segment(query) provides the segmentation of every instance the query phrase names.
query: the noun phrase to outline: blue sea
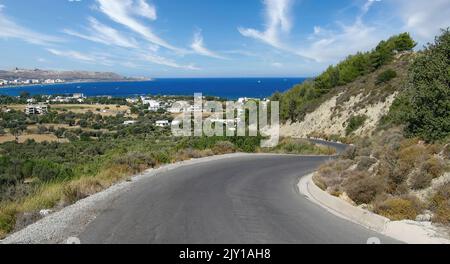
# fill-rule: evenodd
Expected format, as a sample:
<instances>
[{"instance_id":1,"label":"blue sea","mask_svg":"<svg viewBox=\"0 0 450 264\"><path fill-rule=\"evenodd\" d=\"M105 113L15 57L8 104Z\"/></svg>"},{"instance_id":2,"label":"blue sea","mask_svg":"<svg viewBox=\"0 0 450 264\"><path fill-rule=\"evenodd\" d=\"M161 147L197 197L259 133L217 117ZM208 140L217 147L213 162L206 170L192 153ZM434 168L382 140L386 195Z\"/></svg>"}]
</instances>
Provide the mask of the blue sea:
<instances>
[{"instance_id":1,"label":"blue sea","mask_svg":"<svg viewBox=\"0 0 450 264\"><path fill-rule=\"evenodd\" d=\"M277 91L283 92L291 88L295 85L304 82L306 78L211 78L181 79L156 79L151 81L133 82L106 82L45 85L27 86L7 88L0 88L0 95L18 96L23 91L30 93L32 95L48 95L82 93L86 96L102 96L125 97L144 95L192 95L195 93L202 93L206 96L215 96L230 99L236 99L240 97L265 98L270 96Z\"/></svg>"}]
</instances>

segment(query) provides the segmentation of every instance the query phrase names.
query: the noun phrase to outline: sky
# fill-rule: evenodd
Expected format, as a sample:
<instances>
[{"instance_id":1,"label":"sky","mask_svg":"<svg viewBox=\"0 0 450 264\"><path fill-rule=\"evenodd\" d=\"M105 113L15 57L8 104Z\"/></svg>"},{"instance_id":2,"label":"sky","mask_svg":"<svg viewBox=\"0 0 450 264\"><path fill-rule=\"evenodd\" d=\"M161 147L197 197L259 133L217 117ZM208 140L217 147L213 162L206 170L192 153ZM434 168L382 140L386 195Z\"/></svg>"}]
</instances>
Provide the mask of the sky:
<instances>
[{"instance_id":1,"label":"sky","mask_svg":"<svg viewBox=\"0 0 450 264\"><path fill-rule=\"evenodd\" d=\"M165 77L311 77L321 72L327 67L358 51L367 51L375 47L378 42L392 35L409 31L419 44L419 48L433 40L441 28L450 27L450 1L444 0L196 0L0 0L0 69L25 68L34 68L58 70L79 70L115 72L123 75L160 78Z\"/></svg>"}]
</instances>

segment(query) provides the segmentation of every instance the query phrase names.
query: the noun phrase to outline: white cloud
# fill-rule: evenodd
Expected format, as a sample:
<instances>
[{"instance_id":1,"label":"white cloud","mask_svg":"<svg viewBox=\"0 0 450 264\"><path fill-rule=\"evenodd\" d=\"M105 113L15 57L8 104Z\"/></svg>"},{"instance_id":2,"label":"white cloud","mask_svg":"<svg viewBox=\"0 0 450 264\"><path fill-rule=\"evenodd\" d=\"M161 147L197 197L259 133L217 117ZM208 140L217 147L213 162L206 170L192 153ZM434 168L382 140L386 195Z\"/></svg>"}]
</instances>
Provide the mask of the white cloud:
<instances>
[{"instance_id":1,"label":"white cloud","mask_svg":"<svg viewBox=\"0 0 450 264\"><path fill-rule=\"evenodd\" d=\"M75 51L70 50L68 51L63 51L55 49L50 49L50 48L46 50L48 51L54 55L68 58L82 61L87 62L95 62L96 60L96 58L92 56Z\"/></svg>"},{"instance_id":2,"label":"white cloud","mask_svg":"<svg viewBox=\"0 0 450 264\"><path fill-rule=\"evenodd\" d=\"M290 9L292 5L292 0L264 0L265 10L265 22L266 26L265 31L259 31L255 29L249 28L238 28L239 31L243 36L253 38L263 42L277 48L283 48L284 45L280 42L280 33L289 33L292 27L292 23L290 15Z\"/></svg>"},{"instance_id":3,"label":"white cloud","mask_svg":"<svg viewBox=\"0 0 450 264\"><path fill-rule=\"evenodd\" d=\"M272 66L278 68L282 68L283 66L283 64L279 62L276 62L272 63Z\"/></svg>"},{"instance_id":4,"label":"white cloud","mask_svg":"<svg viewBox=\"0 0 450 264\"><path fill-rule=\"evenodd\" d=\"M397 5L397 13L401 18L404 24L404 29L411 32L423 42L427 42L432 40L434 36L438 35L441 28L446 28L450 26L450 1L446 0L434 0L430 1L420 0L394 0L393 3Z\"/></svg>"},{"instance_id":5,"label":"white cloud","mask_svg":"<svg viewBox=\"0 0 450 264\"><path fill-rule=\"evenodd\" d=\"M219 59L226 59L226 58L208 49L204 46L204 42L203 37L200 30L198 30L194 35L194 39L191 45L191 48L198 54L209 57Z\"/></svg>"},{"instance_id":6,"label":"white cloud","mask_svg":"<svg viewBox=\"0 0 450 264\"><path fill-rule=\"evenodd\" d=\"M4 8L4 6L0 4L0 38L13 38L22 40L32 44L43 45L48 45L60 42L64 41L59 38L36 32L20 25L11 19L4 15L2 11Z\"/></svg>"},{"instance_id":7,"label":"white cloud","mask_svg":"<svg viewBox=\"0 0 450 264\"><path fill-rule=\"evenodd\" d=\"M111 55L110 54L102 53L82 53L78 51L70 50L62 50L58 49L48 48L47 51L54 55L67 58L73 60L80 61L86 63L102 65L108 66L112 66L116 64L112 59Z\"/></svg>"},{"instance_id":8,"label":"white cloud","mask_svg":"<svg viewBox=\"0 0 450 264\"><path fill-rule=\"evenodd\" d=\"M336 31L329 31L317 34L311 39L313 39L306 47L302 47L297 53L302 56L321 62L334 62L350 54L353 54L359 51L365 51L374 47L383 37L375 28L366 25L361 22L356 22L355 24L348 26L342 24L340 29Z\"/></svg>"},{"instance_id":9,"label":"white cloud","mask_svg":"<svg viewBox=\"0 0 450 264\"><path fill-rule=\"evenodd\" d=\"M156 20L157 18L157 14L156 9L154 5L150 5L144 0L138 0L137 3L138 8L134 9L137 15L139 15L143 17L145 17L151 20Z\"/></svg>"},{"instance_id":10,"label":"white cloud","mask_svg":"<svg viewBox=\"0 0 450 264\"><path fill-rule=\"evenodd\" d=\"M152 54L139 54L139 59L156 64L170 67L179 69L192 70L200 70L199 68L193 65L182 65L172 60L158 55Z\"/></svg>"},{"instance_id":11,"label":"white cloud","mask_svg":"<svg viewBox=\"0 0 450 264\"><path fill-rule=\"evenodd\" d=\"M72 30L67 29L63 31L67 34L95 42L101 43L107 45L113 45L122 47L127 48L137 48L137 45L135 39L127 38L119 33L118 31L112 28L101 23L96 19L91 17L89 20L90 25L89 34L82 34Z\"/></svg>"},{"instance_id":12,"label":"white cloud","mask_svg":"<svg viewBox=\"0 0 450 264\"><path fill-rule=\"evenodd\" d=\"M297 54L314 60L318 62L324 62L333 63L351 54L353 54L359 51L366 51L373 48L378 42L384 38L388 37L390 33L365 24L363 21L364 16L370 11L370 9L375 2L381 2L378 0L368 0L361 8L353 24L349 25L338 23L338 29L334 30L322 28L318 26L314 27L314 34L308 38L308 42L297 51Z\"/></svg>"},{"instance_id":13,"label":"white cloud","mask_svg":"<svg viewBox=\"0 0 450 264\"><path fill-rule=\"evenodd\" d=\"M171 45L152 32L153 31L141 23L133 16L138 16L147 18L154 21L157 17L155 8L151 6L143 0L139 0L136 2L132 0L96 0L99 5L99 10L109 17L109 18L117 23L127 27L133 31L139 34L148 41L156 45L178 52L182 52L182 50Z\"/></svg>"}]
</instances>

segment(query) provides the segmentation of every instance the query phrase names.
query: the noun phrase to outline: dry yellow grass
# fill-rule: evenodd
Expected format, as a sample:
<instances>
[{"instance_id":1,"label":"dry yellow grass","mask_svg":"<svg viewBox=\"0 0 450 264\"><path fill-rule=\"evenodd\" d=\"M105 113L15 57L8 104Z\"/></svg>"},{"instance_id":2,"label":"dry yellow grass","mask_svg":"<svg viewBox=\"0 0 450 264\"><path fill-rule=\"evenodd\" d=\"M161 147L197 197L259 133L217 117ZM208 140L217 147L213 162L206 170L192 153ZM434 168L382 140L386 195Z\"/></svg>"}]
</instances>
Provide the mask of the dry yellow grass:
<instances>
[{"instance_id":1,"label":"dry yellow grass","mask_svg":"<svg viewBox=\"0 0 450 264\"><path fill-rule=\"evenodd\" d=\"M66 109L75 113L79 113L82 114L87 112L90 111L94 113L100 114L103 116L114 116L118 114L119 113L126 113L130 108L127 106L122 106L118 107L115 105L100 105L78 104L56 104L54 105L50 105L52 110L62 111L60 110ZM97 109L101 109L98 112Z\"/></svg>"},{"instance_id":2,"label":"dry yellow grass","mask_svg":"<svg viewBox=\"0 0 450 264\"><path fill-rule=\"evenodd\" d=\"M54 142L65 143L69 141L66 139L60 139L55 136L56 135L50 134L25 134L27 135L23 135L19 136L19 143L23 143L29 139L32 139L40 143L45 141L50 142ZM15 141L15 137L11 134L8 134L0 136L0 144L3 143L8 142Z\"/></svg>"},{"instance_id":3,"label":"dry yellow grass","mask_svg":"<svg viewBox=\"0 0 450 264\"><path fill-rule=\"evenodd\" d=\"M126 113L131 108L128 106L123 106L117 107L117 105L107 105L75 104L53 104L49 105L51 109L61 112L64 109L68 110L73 112L82 114L90 111L94 113L100 114L103 116L114 116L120 113ZM24 111L25 105L16 104L14 105L8 105L7 108L19 111ZM100 108L100 112L96 110Z\"/></svg>"}]
</instances>

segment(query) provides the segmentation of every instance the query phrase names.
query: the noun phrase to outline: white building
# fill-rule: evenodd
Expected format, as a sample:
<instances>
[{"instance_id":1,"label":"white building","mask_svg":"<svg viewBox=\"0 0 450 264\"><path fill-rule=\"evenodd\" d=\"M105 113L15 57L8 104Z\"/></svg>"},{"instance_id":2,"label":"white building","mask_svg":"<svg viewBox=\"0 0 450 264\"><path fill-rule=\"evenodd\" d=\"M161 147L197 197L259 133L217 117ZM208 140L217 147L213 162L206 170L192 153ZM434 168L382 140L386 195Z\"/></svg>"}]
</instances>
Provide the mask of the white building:
<instances>
[{"instance_id":1,"label":"white building","mask_svg":"<svg viewBox=\"0 0 450 264\"><path fill-rule=\"evenodd\" d=\"M138 121L130 120L128 121L126 121L122 124L127 125L132 125L136 123Z\"/></svg>"},{"instance_id":2,"label":"white building","mask_svg":"<svg viewBox=\"0 0 450 264\"><path fill-rule=\"evenodd\" d=\"M8 81L6 80L0 80L0 84L1 86L9 84L8 83Z\"/></svg>"},{"instance_id":3,"label":"white building","mask_svg":"<svg viewBox=\"0 0 450 264\"><path fill-rule=\"evenodd\" d=\"M170 113L175 113L173 114L177 113L181 113L185 110L181 107L172 107L166 110Z\"/></svg>"},{"instance_id":4,"label":"white building","mask_svg":"<svg viewBox=\"0 0 450 264\"><path fill-rule=\"evenodd\" d=\"M151 101L148 101L149 108L147 109L150 111L156 112L157 111L161 108L161 103L157 101L153 100L149 100ZM144 105L146 105L145 103Z\"/></svg>"},{"instance_id":5,"label":"white building","mask_svg":"<svg viewBox=\"0 0 450 264\"><path fill-rule=\"evenodd\" d=\"M128 98L126 99L127 103L134 104L138 103L139 101L139 99L137 98Z\"/></svg>"},{"instance_id":6,"label":"white building","mask_svg":"<svg viewBox=\"0 0 450 264\"><path fill-rule=\"evenodd\" d=\"M25 113L28 115L40 115L48 113L48 106L44 104L33 105L29 104L30 105L27 105L25 109Z\"/></svg>"},{"instance_id":7,"label":"white building","mask_svg":"<svg viewBox=\"0 0 450 264\"><path fill-rule=\"evenodd\" d=\"M170 126L170 122L167 120L158 120L160 121L156 121L156 126L159 127L168 127Z\"/></svg>"}]
</instances>

